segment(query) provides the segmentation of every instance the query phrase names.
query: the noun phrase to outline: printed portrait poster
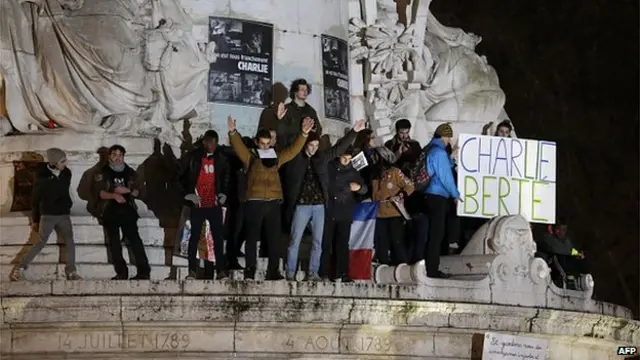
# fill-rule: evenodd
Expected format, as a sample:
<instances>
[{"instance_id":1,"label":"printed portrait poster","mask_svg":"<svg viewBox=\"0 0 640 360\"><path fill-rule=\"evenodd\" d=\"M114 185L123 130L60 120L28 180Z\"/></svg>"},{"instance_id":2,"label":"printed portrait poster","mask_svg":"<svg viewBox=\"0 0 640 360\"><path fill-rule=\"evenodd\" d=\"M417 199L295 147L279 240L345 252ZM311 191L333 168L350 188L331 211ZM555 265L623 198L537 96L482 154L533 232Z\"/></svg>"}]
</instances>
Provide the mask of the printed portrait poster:
<instances>
[{"instance_id":1,"label":"printed portrait poster","mask_svg":"<svg viewBox=\"0 0 640 360\"><path fill-rule=\"evenodd\" d=\"M269 24L237 19L218 17L209 17L209 42L214 42L217 58L215 62L210 64L208 83L208 101L212 102L254 106L263 106L265 102L265 96L271 90L273 77L273 25Z\"/></svg>"},{"instance_id":2,"label":"printed portrait poster","mask_svg":"<svg viewBox=\"0 0 640 360\"><path fill-rule=\"evenodd\" d=\"M321 35L323 70L324 96L324 101L325 117L350 122L350 105L348 73L348 45L346 41L327 35Z\"/></svg>"},{"instance_id":3,"label":"printed portrait poster","mask_svg":"<svg viewBox=\"0 0 640 360\"><path fill-rule=\"evenodd\" d=\"M557 178L556 143L548 141L511 138L465 134L461 134L459 139L458 176L458 186L462 202L458 203L457 212L459 216L482 218L489 218L506 215L522 215L528 222L554 224L556 217L556 182Z\"/></svg>"}]
</instances>

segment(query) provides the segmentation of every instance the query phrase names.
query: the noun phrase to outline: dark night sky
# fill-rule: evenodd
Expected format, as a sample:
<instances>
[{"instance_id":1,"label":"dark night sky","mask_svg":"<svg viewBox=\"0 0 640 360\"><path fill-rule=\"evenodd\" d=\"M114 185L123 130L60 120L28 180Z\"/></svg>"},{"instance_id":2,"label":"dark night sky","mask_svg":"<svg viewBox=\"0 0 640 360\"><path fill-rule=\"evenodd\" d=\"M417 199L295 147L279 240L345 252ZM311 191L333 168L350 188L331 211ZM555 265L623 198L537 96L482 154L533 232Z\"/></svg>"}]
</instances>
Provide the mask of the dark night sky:
<instances>
[{"instance_id":1,"label":"dark night sky","mask_svg":"<svg viewBox=\"0 0 640 360\"><path fill-rule=\"evenodd\" d=\"M443 24L459 27L482 36L484 41L477 48L496 69L507 97L506 110L515 125L519 137L552 140L558 142L558 215L568 218L574 243L584 249L596 281L595 297L599 300L609 301L633 308L638 317L639 279L639 114L638 110L639 42L638 1L627 0L565 1L540 0L532 1L480 0L433 0L432 11Z\"/></svg>"}]
</instances>

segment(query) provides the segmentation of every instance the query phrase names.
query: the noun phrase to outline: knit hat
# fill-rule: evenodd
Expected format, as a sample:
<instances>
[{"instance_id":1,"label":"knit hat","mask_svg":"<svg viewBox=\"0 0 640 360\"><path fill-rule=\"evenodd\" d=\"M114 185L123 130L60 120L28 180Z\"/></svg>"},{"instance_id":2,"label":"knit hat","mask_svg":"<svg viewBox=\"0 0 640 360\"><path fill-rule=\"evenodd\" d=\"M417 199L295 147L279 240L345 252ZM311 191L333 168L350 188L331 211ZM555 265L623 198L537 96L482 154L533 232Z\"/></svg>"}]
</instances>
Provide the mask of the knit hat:
<instances>
[{"instance_id":1,"label":"knit hat","mask_svg":"<svg viewBox=\"0 0 640 360\"><path fill-rule=\"evenodd\" d=\"M55 165L60 161L67 157L64 151L58 148L51 148L46 151L46 157L47 161L51 166Z\"/></svg>"},{"instance_id":2,"label":"knit hat","mask_svg":"<svg viewBox=\"0 0 640 360\"><path fill-rule=\"evenodd\" d=\"M440 136L441 137L453 137L453 131L451 126L450 123L445 123L438 126L435 131L435 134Z\"/></svg>"},{"instance_id":3,"label":"knit hat","mask_svg":"<svg viewBox=\"0 0 640 360\"><path fill-rule=\"evenodd\" d=\"M396 156L391 150L384 146L374 147L374 151L376 151L380 157L386 161L390 164L394 164L397 160Z\"/></svg>"}]
</instances>

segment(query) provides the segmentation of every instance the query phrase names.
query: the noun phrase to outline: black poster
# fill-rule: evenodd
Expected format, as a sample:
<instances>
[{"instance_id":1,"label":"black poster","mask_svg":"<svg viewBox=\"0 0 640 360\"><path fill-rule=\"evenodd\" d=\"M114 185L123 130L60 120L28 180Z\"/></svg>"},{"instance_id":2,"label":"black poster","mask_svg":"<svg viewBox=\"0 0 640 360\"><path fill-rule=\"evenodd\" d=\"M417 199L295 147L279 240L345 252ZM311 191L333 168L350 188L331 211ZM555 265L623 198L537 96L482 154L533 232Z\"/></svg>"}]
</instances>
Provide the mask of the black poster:
<instances>
[{"instance_id":1,"label":"black poster","mask_svg":"<svg viewBox=\"0 0 640 360\"><path fill-rule=\"evenodd\" d=\"M33 189L38 167L42 163L38 161L13 161L14 173L13 185L14 185L13 199L10 211L14 212L31 211L31 201Z\"/></svg>"},{"instance_id":2,"label":"black poster","mask_svg":"<svg viewBox=\"0 0 640 360\"><path fill-rule=\"evenodd\" d=\"M325 104L325 117L350 122L349 116L350 110L350 103L348 75L348 47L346 41L326 35L321 36L322 49L323 71L324 94Z\"/></svg>"},{"instance_id":3,"label":"black poster","mask_svg":"<svg viewBox=\"0 0 640 360\"><path fill-rule=\"evenodd\" d=\"M217 58L215 62L210 64L208 84L208 102L214 102L254 106L263 106L266 93L271 91L273 75L272 65L273 61L273 25L269 24L229 18L215 17L209 17L209 41L215 43Z\"/></svg>"}]
</instances>

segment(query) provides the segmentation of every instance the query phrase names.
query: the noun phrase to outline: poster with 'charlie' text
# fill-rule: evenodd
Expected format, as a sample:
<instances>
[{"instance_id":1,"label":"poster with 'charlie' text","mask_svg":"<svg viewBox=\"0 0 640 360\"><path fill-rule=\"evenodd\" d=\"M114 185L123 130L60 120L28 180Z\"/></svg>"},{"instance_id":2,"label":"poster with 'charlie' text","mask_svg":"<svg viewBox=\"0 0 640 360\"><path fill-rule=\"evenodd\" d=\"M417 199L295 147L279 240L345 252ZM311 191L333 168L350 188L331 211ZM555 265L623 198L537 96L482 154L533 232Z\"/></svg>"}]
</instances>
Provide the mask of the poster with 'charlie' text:
<instances>
[{"instance_id":1,"label":"poster with 'charlie' text","mask_svg":"<svg viewBox=\"0 0 640 360\"><path fill-rule=\"evenodd\" d=\"M492 218L496 216L520 214L532 223L555 223L556 212L556 143L548 141L519 139L465 134L461 134L459 139L458 178L458 186L463 202L458 205L457 212L459 216L483 218Z\"/></svg>"}]
</instances>

